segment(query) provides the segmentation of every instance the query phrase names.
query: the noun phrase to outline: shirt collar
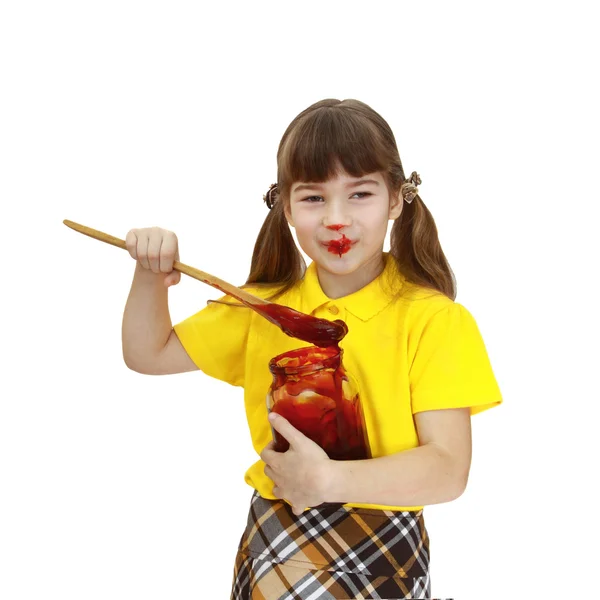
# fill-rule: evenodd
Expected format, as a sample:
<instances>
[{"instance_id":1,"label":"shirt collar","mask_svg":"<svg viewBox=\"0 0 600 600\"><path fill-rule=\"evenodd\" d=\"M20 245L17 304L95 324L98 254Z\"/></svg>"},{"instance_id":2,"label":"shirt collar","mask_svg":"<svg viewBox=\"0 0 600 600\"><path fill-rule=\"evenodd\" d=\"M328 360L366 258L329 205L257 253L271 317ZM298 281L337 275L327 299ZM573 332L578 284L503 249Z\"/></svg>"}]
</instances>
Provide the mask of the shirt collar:
<instances>
[{"instance_id":1,"label":"shirt collar","mask_svg":"<svg viewBox=\"0 0 600 600\"><path fill-rule=\"evenodd\" d=\"M398 269L395 259L388 253L384 251L385 267L381 274L367 285L353 293L336 299L329 298L322 289L319 281L315 261L311 262L307 268L300 287L300 291L305 312L311 314L317 309L325 304L334 304L342 307L365 322L383 310L393 300L393 293L399 291L399 286L404 282L404 278Z\"/></svg>"}]
</instances>

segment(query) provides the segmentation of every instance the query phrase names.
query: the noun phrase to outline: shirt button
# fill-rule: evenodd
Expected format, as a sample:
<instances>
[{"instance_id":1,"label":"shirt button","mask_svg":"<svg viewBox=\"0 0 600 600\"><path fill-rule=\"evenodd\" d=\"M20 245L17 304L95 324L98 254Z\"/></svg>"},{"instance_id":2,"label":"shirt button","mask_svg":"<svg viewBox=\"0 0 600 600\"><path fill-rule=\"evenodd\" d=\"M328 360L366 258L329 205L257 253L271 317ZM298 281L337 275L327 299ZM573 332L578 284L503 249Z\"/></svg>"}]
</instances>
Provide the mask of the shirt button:
<instances>
[{"instance_id":1,"label":"shirt button","mask_svg":"<svg viewBox=\"0 0 600 600\"><path fill-rule=\"evenodd\" d=\"M337 315L339 312L339 308L336 306L329 306L328 309L331 314Z\"/></svg>"}]
</instances>

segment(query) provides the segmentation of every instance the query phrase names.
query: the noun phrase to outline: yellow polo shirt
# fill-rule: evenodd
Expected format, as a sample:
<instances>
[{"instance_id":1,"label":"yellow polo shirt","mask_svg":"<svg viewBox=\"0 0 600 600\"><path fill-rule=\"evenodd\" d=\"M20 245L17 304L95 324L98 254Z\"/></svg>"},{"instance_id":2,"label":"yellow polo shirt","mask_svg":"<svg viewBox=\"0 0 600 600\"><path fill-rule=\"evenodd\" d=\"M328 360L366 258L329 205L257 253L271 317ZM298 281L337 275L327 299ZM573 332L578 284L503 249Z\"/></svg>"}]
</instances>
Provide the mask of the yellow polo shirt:
<instances>
[{"instance_id":1,"label":"yellow polo shirt","mask_svg":"<svg viewBox=\"0 0 600 600\"><path fill-rule=\"evenodd\" d=\"M339 345L344 350L343 363L358 383L373 458L396 453L420 445L412 414L426 410L469 407L472 416L501 403L502 398L476 321L466 308L440 293L410 284L400 275L401 285L393 290L387 282L398 272L395 261L385 252L386 267L377 278L355 293L334 300L327 297L320 286L315 263L310 263L303 279L275 302L320 318L345 320L349 331ZM253 446L258 455L273 437L267 418L266 394L273 380L268 367L269 360L278 354L310 344L286 335L276 326L246 307L212 303L173 327L175 332L193 361L205 374L244 389L244 403ZM259 459L245 472L245 481L265 498L274 499L272 482L264 473L264 462ZM347 502L347 506L396 510L418 510L423 506L395 506ZM275 288L249 286L246 290L262 297L268 296ZM222 296L218 300L240 305L232 296ZM401 291L400 297L393 301L388 291Z\"/></svg>"}]
</instances>

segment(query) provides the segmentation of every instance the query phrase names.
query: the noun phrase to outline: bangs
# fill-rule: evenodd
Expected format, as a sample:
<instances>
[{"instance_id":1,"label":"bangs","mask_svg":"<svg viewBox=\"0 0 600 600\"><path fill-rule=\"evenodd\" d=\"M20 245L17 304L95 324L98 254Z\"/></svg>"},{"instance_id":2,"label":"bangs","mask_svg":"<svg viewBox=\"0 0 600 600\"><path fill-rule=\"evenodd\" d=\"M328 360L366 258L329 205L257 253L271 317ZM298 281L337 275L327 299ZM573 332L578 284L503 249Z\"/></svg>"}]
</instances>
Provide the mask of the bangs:
<instances>
[{"instance_id":1,"label":"bangs","mask_svg":"<svg viewBox=\"0 0 600 600\"><path fill-rule=\"evenodd\" d=\"M378 129L365 115L353 110L342 110L325 107L307 114L298 122L283 145L279 161L280 170L278 177L282 192L289 197L289 191L292 184L297 181L321 183L335 177L343 171L354 177L360 177L368 173L383 171L384 179L388 182L387 171L393 159L389 154L389 150Z\"/></svg>"}]
</instances>

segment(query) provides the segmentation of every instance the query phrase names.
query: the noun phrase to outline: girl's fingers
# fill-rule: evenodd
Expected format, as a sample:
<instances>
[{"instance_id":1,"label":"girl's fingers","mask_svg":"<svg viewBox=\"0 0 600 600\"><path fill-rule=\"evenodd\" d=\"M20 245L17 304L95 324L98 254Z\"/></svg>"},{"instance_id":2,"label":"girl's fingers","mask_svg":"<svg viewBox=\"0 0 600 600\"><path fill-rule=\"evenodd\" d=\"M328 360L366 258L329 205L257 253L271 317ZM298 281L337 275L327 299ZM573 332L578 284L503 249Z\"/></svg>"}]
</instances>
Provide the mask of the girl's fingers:
<instances>
[{"instance_id":1,"label":"girl's fingers","mask_svg":"<svg viewBox=\"0 0 600 600\"><path fill-rule=\"evenodd\" d=\"M173 264L176 259L177 251L178 247L176 235L167 233L163 236L160 254L160 272L168 273L173 270Z\"/></svg>"},{"instance_id":2,"label":"girl's fingers","mask_svg":"<svg viewBox=\"0 0 600 600\"><path fill-rule=\"evenodd\" d=\"M150 269L150 265L148 259L148 239L147 235L139 235L137 245L137 258L140 264L146 269Z\"/></svg>"},{"instance_id":3,"label":"girl's fingers","mask_svg":"<svg viewBox=\"0 0 600 600\"><path fill-rule=\"evenodd\" d=\"M175 260L179 261L178 240L174 232L158 227L149 227L151 228L131 229L126 236L126 248L131 256L144 268L158 274L162 273L169 274L173 271L173 265ZM169 286L178 283L180 279L180 272L174 272L172 276L164 279L165 285Z\"/></svg>"},{"instance_id":4,"label":"girl's fingers","mask_svg":"<svg viewBox=\"0 0 600 600\"><path fill-rule=\"evenodd\" d=\"M147 255L150 268L154 273L160 273L160 258L162 242L162 236L160 231L152 231L149 237Z\"/></svg>"},{"instance_id":5,"label":"girl's fingers","mask_svg":"<svg viewBox=\"0 0 600 600\"><path fill-rule=\"evenodd\" d=\"M138 238L135 230L133 229L127 233L125 240L127 249L130 255L133 259L137 260L137 250Z\"/></svg>"}]
</instances>

